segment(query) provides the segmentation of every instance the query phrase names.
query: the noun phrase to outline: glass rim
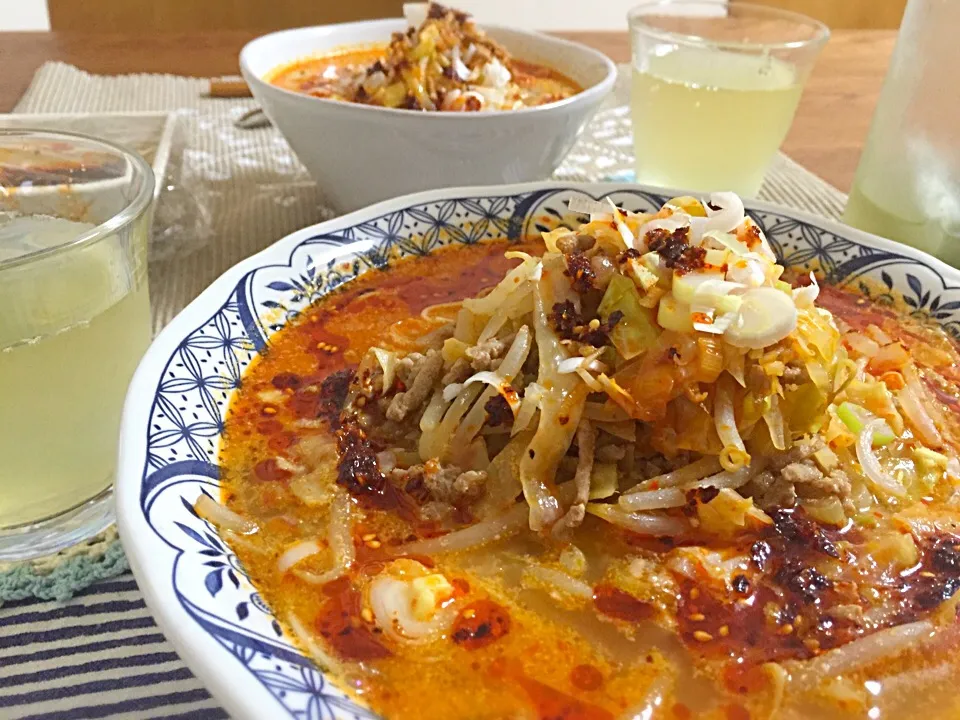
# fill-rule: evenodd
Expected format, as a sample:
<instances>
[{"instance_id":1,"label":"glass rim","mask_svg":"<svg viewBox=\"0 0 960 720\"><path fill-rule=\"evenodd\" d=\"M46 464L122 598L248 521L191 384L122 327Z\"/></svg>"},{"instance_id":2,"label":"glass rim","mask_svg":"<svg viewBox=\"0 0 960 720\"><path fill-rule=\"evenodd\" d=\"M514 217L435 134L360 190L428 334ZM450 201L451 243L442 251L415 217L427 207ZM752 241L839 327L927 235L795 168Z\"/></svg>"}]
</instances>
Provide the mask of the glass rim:
<instances>
[{"instance_id":1,"label":"glass rim","mask_svg":"<svg viewBox=\"0 0 960 720\"><path fill-rule=\"evenodd\" d=\"M826 24L816 19L798 12L749 2L718 0L644 0L630 9L627 14L628 26L631 31L640 30L657 39L679 41L689 44L733 50L793 50L824 45L830 36L830 29ZM643 11L660 7L676 7L703 5L718 7L742 9L748 11L758 18L787 20L813 29L813 35L808 39L774 42L754 42L723 40L715 40L708 37L664 30L643 22Z\"/></svg>"},{"instance_id":2,"label":"glass rim","mask_svg":"<svg viewBox=\"0 0 960 720\"><path fill-rule=\"evenodd\" d=\"M78 249L94 245L104 239L116 234L131 224L147 210L152 202L156 185L156 178L152 167L140 154L117 143L84 133L24 127L26 128L0 128L0 144L7 138L16 137L79 140L99 146L125 159L144 180L137 194L119 211L94 227L79 234L70 240L52 247L40 249L8 260L0 260L0 272Z\"/></svg>"}]
</instances>

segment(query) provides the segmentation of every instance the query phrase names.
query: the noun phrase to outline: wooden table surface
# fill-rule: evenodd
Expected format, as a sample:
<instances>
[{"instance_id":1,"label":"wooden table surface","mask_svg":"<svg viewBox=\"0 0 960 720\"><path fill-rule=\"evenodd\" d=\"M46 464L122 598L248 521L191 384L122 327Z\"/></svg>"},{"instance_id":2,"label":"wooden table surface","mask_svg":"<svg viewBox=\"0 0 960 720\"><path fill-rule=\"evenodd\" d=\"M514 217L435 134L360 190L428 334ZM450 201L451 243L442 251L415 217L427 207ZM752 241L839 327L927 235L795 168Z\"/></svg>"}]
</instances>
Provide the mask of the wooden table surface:
<instances>
[{"instance_id":1,"label":"wooden table surface","mask_svg":"<svg viewBox=\"0 0 960 720\"><path fill-rule=\"evenodd\" d=\"M848 192L893 47L896 32L877 30L837 30L823 52L807 86L793 126L783 148L793 158L843 191ZM226 31L200 34L108 35L74 32L26 33L0 32L0 112L9 112L27 87L36 69L45 61L55 60L69 63L93 73L112 74L147 72L200 76L236 74L238 51L255 33ZM590 32L560 33L600 49L618 63L629 60L629 43L626 33Z\"/></svg>"}]
</instances>

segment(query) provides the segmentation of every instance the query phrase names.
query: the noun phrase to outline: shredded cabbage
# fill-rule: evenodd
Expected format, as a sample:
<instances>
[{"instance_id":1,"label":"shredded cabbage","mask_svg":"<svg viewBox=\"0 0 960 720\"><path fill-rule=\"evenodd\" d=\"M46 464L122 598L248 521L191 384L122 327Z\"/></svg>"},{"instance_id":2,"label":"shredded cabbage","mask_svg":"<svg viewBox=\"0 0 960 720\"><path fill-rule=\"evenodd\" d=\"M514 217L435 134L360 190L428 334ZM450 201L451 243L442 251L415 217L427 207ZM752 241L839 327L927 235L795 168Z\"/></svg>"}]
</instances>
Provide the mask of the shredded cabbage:
<instances>
[{"instance_id":1,"label":"shredded cabbage","mask_svg":"<svg viewBox=\"0 0 960 720\"><path fill-rule=\"evenodd\" d=\"M628 361L652 347L661 332L652 311L640 305L640 298L636 285L624 275L613 275L597 311L603 322L608 322L612 313L620 313L620 318L610 333L610 339L617 351Z\"/></svg>"},{"instance_id":2,"label":"shredded cabbage","mask_svg":"<svg viewBox=\"0 0 960 720\"><path fill-rule=\"evenodd\" d=\"M507 387L522 367L531 349L532 339L528 328L525 324L516 334L514 341L496 372L480 372L465 381L464 386L468 386L473 382L481 382L491 385L480 396L455 432L450 445L455 460L462 458L462 454L470 445L486 419L487 413L485 406L488 400L498 394L504 396L514 413L518 412L520 403L515 394L506 392ZM466 467L467 463L461 461L460 465Z\"/></svg>"},{"instance_id":3,"label":"shredded cabbage","mask_svg":"<svg viewBox=\"0 0 960 720\"><path fill-rule=\"evenodd\" d=\"M491 292L482 297L470 298L463 301L463 307L475 315L492 316L511 296L520 284L530 279L538 264L537 260L530 256L526 256L519 265L511 270Z\"/></svg>"},{"instance_id":4,"label":"shredded cabbage","mask_svg":"<svg viewBox=\"0 0 960 720\"><path fill-rule=\"evenodd\" d=\"M346 407L397 412L389 394L406 392L415 399L417 425L377 456L383 472L434 462L453 473L486 472L485 487L469 508L485 520L507 512L520 491L526 501L522 522L546 537L566 539L588 514L635 533L670 536L696 531L723 537L768 525L769 477L757 477L767 467L775 475L794 462L823 473L824 481L792 480L800 504L818 521L839 526L848 518L867 523L876 503L946 497L960 505L960 461L938 450L953 442L943 408L918 374L904 340L888 324L851 327L817 304L821 289L812 273L809 286L792 288L763 233L733 194L719 193L706 204L682 197L653 214L639 214L577 196L570 201L571 212L590 213L590 223L543 233L544 256L513 250L506 255L518 263L490 290L460 303L451 338L449 323L415 347L441 350L442 372L429 360L376 346L360 362L359 376L381 367L384 388L350 387ZM289 486L306 504L324 507L331 499L315 492L300 468ZM401 358L405 373L429 366L430 383L413 381L410 388L393 387ZM449 321L457 303L445 303L422 311L425 318ZM680 457L686 465L652 478L649 464ZM462 371L468 360L478 372Z\"/></svg>"},{"instance_id":5,"label":"shredded cabbage","mask_svg":"<svg viewBox=\"0 0 960 720\"><path fill-rule=\"evenodd\" d=\"M539 362L537 383L543 390L540 402L540 418L536 432L520 464L520 479L524 494L530 507L530 528L537 531L547 528L559 519L562 513L559 501L553 491L557 467L573 440L586 399L587 389L574 374L559 374L559 364L569 357L551 326L547 313L560 298L555 289L564 271L562 259L558 257L544 257L544 275L536 285L534 323Z\"/></svg>"}]
</instances>

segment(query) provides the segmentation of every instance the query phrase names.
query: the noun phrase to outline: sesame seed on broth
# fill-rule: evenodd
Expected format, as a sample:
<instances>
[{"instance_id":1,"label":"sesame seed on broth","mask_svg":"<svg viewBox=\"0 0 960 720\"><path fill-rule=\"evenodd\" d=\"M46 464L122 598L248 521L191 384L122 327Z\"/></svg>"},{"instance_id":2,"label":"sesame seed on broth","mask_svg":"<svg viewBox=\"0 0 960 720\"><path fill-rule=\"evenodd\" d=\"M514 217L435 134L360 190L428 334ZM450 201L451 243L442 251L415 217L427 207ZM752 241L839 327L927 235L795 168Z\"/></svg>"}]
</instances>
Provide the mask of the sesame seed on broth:
<instances>
[{"instance_id":1,"label":"sesame seed on broth","mask_svg":"<svg viewBox=\"0 0 960 720\"><path fill-rule=\"evenodd\" d=\"M768 718L779 688L763 663L805 661L878 630L931 617L960 589L960 527L943 523L915 536L913 564L901 573L857 561L878 550L868 529L822 528L801 511L771 510L772 526L759 526L726 543L699 534L651 539L588 517L575 538L587 569L573 573L564 549L521 538L505 538L468 552L436 554L398 545L435 539L476 522L469 508L456 506L446 525L417 514L428 489L422 476L399 486L386 482L396 449L376 445L376 425L390 422L375 409L352 424L341 419L340 408L363 381L356 367L370 347L426 353L420 339L455 321L459 302L494 286L518 261L503 258L506 242L441 249L428 257L402 260L364 275L316 303L272 338L268 350L251 365L228 410L221 459L224 503L260 528L255 534L230 536L231 545L278 618L289 626L293 617L339 668L332 674L385 718L608 720L624 717ZM388 593L404 582L415 588L414 611L426 602L430 613L412 623L415 630L445 617L445 630L416 642L403 641L405 624L378 622L395 598ZM353 562L346 575L330 581L324 577L337 553L327 523L334 492L349 500ZM613 312L606 322L581 322L579 307L557 303L551 313L560 337L587 339L602 349L620 320ZM893 315L825 288L827 302L841 318L863 312L897 338ZM508 386L485 402L490 433L508 430L521 389ZM926 671L956 651L959 636L948 633L902 669ZM574 587L561 594L529 573L532 558L540 569L563 571ZM926 381L955 372L933 352L918 363ZM304 541L316 541L321 551L293 558L292 572L278 568ZM583 263L567 277L589 291L592 269ZM720 493L712 488L676 512L691 512ZM818 711L776 717L845 716ZM519 247L538 256L543 247L531 242ZM863 615L871 605L896 611Z\"/></svg>"}]
</instances>

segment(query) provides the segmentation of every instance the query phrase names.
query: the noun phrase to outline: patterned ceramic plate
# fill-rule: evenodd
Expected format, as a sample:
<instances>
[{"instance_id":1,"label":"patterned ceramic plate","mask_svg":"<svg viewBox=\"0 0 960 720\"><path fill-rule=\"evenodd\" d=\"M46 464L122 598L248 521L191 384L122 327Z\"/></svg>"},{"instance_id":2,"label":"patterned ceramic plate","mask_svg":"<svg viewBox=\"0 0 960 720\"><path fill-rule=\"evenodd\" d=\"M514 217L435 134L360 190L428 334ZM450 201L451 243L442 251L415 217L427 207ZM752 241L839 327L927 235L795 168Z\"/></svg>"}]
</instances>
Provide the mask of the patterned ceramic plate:
<instances>
[{"instance_id":1,"label":"patterned ceramic plate","mask_svg":"<svg viewBox=\"0 0 960 720\"><path fill-rule=\"evenodd\" d=\"M294 233L228 271L188 307L160 335L145 356L130 387L123 420L117 490L118 515L124 545L147 603L179 653L234 718L291 718L334 720L374 717L349 698L293 645L215 529L197 517L191 506L200 492L218 495L218 449L227 403L248 365L270 342L271 336L309 304L358 275L403 256L427 254L446 244L470 244L490 238L520 238L563 223L567 201L573 195L607 196L630 210L656 209L669 197L656 190L631 185L539 183L504 187L434 191L395 199ZM750 202L747 210L763 228L784 265L821 270L827 282L871 290L886 302L900 296L912 312L934 318L955 336L960 336L960 272L920 252L810 215Z\"/></svg>"}]
</instances>

